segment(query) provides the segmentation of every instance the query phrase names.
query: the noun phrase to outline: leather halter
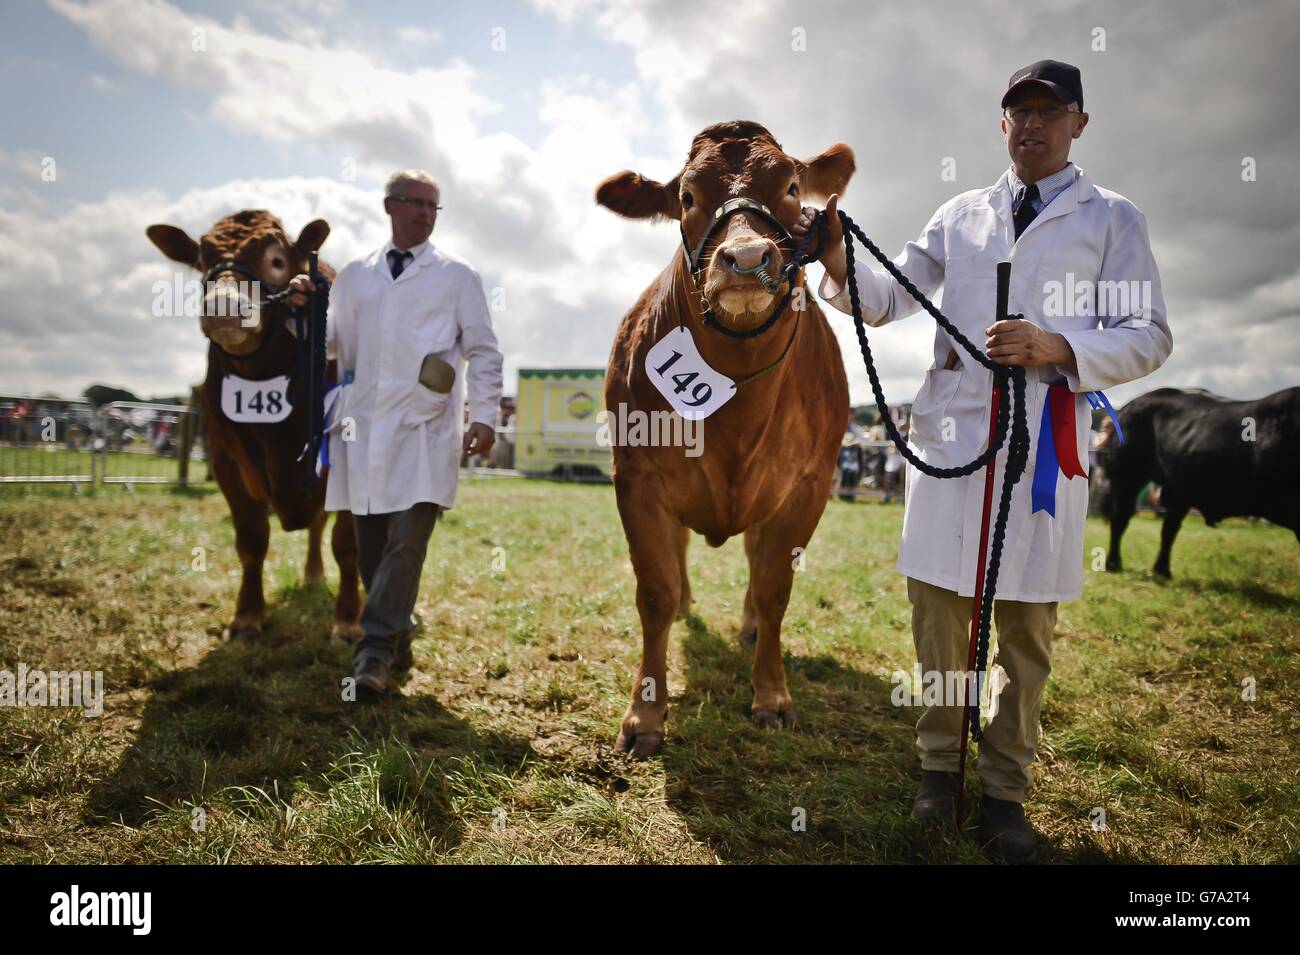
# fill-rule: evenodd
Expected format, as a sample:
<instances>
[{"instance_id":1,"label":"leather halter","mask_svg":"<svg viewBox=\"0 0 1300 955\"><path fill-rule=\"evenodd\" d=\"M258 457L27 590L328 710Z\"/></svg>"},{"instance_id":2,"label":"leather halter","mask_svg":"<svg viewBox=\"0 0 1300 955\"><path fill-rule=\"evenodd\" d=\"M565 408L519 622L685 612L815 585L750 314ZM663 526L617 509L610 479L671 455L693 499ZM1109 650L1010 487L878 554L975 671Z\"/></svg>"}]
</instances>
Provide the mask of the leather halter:
<instances>
[{"instance_id":1,"label":"leather halter","mask_svg":"<svg viewBox=\"0 0 1300 955\"><path fill-rule=\"evenodd\" d=\"M205 272L202 280L205 291L217 276L227 272L231 272L257 283L259 288L266 285L258 274L233 260L223 260L216 263ZM210 344L228 358L234 360L247 360L259 355L277 338L280 330L286 323L282 321L277 323L270 329L264 329L257 347L252 351L242 355L229 352L215 340L210 338ZM292 295L294 291L291 287L286 286L275 289L252 307L259 310L280 302ZM300 310L291 310L290 314L300 313Z\"/></svg>"},{"instance_id":2,"label":"leather halter","mask_svg":"<svg viewBox=\"0 0 1300 955\"><path fill-rule=\"evenodd\" d=\"M766 263L751 269L735 270L740 274L756 274L766 291L774 296L784 281L787 287L786 292L767 320L757 328L741 331L732 329L714 317L707 301L702 297L703 323L736 340L753 338L771 329L786 308L793 293L795 276L805 263L820 254L821 240L819 236L817 253L805 258L803 253L809 237L805 237L788 264L774 275L768 271ZM794 238L779 219L765 205L746 197L737 197L726 201L716 210L708 228L694 249L690 249L683 224L681 228L683 253L695 287L699 291L695 278L705 248L725 222L734 215L748 213L755 214L777 230L781 242L787 242L793 248L795 244Z\"/></svg>"}]
</instances>

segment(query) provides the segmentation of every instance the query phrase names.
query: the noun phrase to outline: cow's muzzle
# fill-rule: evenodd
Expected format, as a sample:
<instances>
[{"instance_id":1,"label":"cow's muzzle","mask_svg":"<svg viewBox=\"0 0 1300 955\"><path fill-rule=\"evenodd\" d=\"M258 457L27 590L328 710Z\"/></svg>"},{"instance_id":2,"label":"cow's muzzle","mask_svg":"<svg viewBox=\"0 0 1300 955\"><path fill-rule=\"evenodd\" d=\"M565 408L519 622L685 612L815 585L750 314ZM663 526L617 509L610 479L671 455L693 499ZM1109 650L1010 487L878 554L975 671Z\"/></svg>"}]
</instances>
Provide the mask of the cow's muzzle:
<instances>
[{"instance_id":1,"label":"cow's muzzle","mask_svg":"<svg viewBox=\"0 0 1300 955\"><path fill-rule=\"evenodd\" d=\"M758 263L746 266L742 266L738 257L730 250L723 248L719 253L732 272L738 275L754 275L768 294L774 295L780 290L781 280L770 273L772 258L770 250L764 249Z\"/></svg>"}]
</instances>

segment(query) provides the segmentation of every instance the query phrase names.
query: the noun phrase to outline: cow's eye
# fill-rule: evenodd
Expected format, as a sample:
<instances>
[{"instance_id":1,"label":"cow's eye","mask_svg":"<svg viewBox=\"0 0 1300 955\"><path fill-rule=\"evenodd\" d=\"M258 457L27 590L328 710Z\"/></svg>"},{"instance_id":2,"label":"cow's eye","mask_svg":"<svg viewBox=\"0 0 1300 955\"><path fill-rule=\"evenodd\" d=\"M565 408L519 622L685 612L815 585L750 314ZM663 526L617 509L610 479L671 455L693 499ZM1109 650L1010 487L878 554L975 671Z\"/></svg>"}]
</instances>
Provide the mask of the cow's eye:
<instances>
[{"instance_id":1,"label":"cow's eye","mask_svg":"<svg viewBox=\"0 0 1300 955\"><path fill-rule=\"evenodd\" d=\"M684 209L689 209L693 207L694 201L692 194L689 192L683 192L681 199L681 203Z\"/></svg>"},{"instance_id":2,"label":"cow's eye","mask_svg":"<svg viewBox=\"0 0 1300 955\"><path fill-rule=\"evenodd\" d=\"M793 196L798 196L798 183L793 181L788 190L788 195Z\"/></svg>"},{"instance_id":3,"label":"cow's eye","mask_svg":"<svg viewBox=\"0 0 1300 955\"><path fill-rule=\"evenodd\" d=\"M272 267L278 270L285 268L285 260L282 258L277 256L272 259L271 263Z\"/></svg>"}]
</instances>

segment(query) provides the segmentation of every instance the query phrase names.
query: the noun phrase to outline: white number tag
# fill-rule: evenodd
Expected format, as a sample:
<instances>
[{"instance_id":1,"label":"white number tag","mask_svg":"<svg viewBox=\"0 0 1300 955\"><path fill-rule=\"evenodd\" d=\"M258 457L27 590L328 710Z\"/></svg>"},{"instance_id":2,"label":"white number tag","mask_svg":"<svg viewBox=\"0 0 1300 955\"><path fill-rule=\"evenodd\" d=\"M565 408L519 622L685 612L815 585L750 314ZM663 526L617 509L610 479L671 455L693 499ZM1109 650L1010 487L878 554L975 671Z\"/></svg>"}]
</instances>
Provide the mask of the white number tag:
<instances>
[{"instance_id":1,"label":"white number tag","mask_svg":"<svg viewBox=\"0 0 1300 955\"><path fill-rule=\"evenodd\" d=\"M233 375L225 375L222 381L221 403L223 413L229 420L240 423L277 423L288 417L292 410L287 397L288 376L281 376L259 381L249 380Z\"/></svg>"},{"instance_id":2,"label":"white number tag","mask_svg":"<svg viewBox=\"0 0 1300 955\"><path fill-rule=\"evenodd\" d=\"M736 387L733 380L711 368L698 352L690 332L679 325L657 342L646 354L645 372L651 381L679 415L687 420L704 420L735 395Z\"/></svg>"}]
</instances>

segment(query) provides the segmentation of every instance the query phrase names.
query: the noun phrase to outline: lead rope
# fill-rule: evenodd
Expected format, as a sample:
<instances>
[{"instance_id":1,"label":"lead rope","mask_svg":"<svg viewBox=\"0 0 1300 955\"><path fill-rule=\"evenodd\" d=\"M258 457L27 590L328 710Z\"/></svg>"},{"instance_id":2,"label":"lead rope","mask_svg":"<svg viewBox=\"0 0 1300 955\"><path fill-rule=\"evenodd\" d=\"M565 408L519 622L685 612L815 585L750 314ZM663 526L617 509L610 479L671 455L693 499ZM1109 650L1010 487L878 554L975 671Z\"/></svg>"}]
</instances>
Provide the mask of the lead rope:
<instances>
[{"instance_id":1,"label":"lead rope","mask_svg":"<svg viewBox=\"0 0 1300 955\"><path fill-rule=\"evenodd\" d=\"M1010 389L1014 394L1010 439L979 612L975 667L975 691L967 702L971 741L980 742L983 737L979 712L979 693L987 661L991 617L1013 488L1025 470L1030 445L1025 409L1026 376L1023 366L1005 366L993 361L970 342L861 230L842 210L838 213L844 229L848 289L856 333L874 396L888 435L900 454L921 473L939 479L963 477L974 473L993 459L1007 439ZM854 235L888 272L971 357L993 373L1000 398L997 402L996 433L986 450L966 465L950 468L933 467L916 456L899 433L885 399L865 331L855 274ZM811 228L825 230L825 211L819 211Z\"/></svg>"},{"instance_id":2,"label":"lead rope","mask_svg":"<svg viewBox=\"0 0 1300 955\"><path fill-rule=\"evenodd\" d=\"M323 417L324 397L327 388L324 380L326 367L326 331L329 284L319 272L318 252L311 252L309 260L309 276L315 288L311 294L306 319L298 318L298 327L306 336L299 341L297 360L300 370L305 371L306 411L308 418L307 442L297 460L305 463L300 480L300 488L308 492L317 479L316 464L324 437Z\"/></svg>"}]
</instances>

